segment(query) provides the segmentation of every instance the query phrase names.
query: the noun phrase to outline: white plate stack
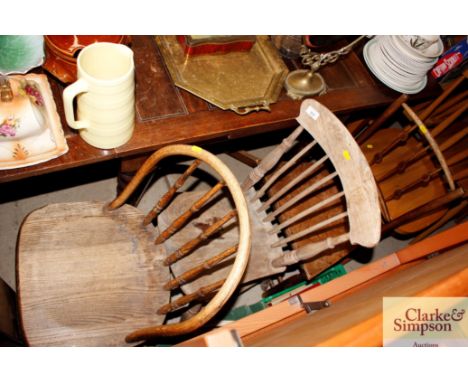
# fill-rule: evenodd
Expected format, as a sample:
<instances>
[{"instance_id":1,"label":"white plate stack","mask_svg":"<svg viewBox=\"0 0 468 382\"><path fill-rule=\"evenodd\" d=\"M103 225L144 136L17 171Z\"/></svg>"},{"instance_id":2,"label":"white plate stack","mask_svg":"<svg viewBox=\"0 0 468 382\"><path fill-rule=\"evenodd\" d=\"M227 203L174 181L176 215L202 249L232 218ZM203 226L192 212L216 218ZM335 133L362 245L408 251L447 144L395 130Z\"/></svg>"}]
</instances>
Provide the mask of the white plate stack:
<instances>
[{"instance_id":1,"label":"white plate stack","mask_svg":"<svg viewBox=\"0 0 468 382\"><path fill-rule=\"evenodd\" d=\"M443 44L439 36L427 35L411 36L405 35L403 36L377 36L371 40L365 45L363 53L366 63L373 74L387 86L399 92L409 94L414 94L420 91L426 86L427 80L427 72L432 68L443 51Z\"/></svg>"}]
</instances>

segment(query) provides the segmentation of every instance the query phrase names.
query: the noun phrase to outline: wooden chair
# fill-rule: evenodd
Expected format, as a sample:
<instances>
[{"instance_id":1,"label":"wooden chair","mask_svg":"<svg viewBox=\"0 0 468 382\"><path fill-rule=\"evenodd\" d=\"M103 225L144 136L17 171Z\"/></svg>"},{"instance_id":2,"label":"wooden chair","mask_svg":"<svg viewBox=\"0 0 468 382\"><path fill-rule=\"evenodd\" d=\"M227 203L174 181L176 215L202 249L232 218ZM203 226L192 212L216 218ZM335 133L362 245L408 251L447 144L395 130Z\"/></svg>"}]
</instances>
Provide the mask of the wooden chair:
<instances>
[{"instance_id":1,"label":"wooden chair","mask_svg":"<svg viewBox=\"0 0 468 382\"><path fill-rule=\"evenodd\" d=\"M403 99L391 111L392 115L401 111L410 119L410 123L402 128L389 126L386 118L378 118L388 124L372 125L356 138L372 168L379 189L385 232L393 230L399 234L412 235L427 229L433 225L441 226L466 207L465 192L460 182L466 178L466 159L468 154L466 149L468 129L463 119L468 107L468 92L463 90L456 92L466 80L468 70L443 91L443 93L431 102L410 108ZM449 212L449 206L457 199L462 204ZM383 115L390 115L388 109ZM418 238L427 236L428 232Z\"/></svg>"},{"instance_id":2,"label":"wooden chair","mask_svg":"<svg viewBox=\"0 0 468 382\"><path fill-rule=\"evenodd\" d=\"M318 257L335 247L348 243L370 247L375 246L379 241L381 224L377 190L371 171L363 154L345 126L326 108L314 100L307 100L302 103L300 115L297 119L300 125L261 161L251 172L242 184L242 188L248 201L252 230L252 246L250 260L242 282L246 283L283 272L287 266L312 258ZM219 198L206 213L198 216L195 224L187 225L175 234L162 238L168 253L172 253L166 263L170 265L174 278L168 286L181 289L190 296L200 289L201 282L216 285L217 280L223 280L227 271L226 262L220 262L200 279L192 281L188 275L194 258L201 262L207 262L216 255L214 242L211 247L189 245L199 235L205 236L213 230L211 217L215 216L219 218L215 224L225 224L229 219L231 206L228 198ZM203 192L191 191L178 195L172 204L158 216L158 227L165 232L171 229L171 224L188 211L193 203L203 197ZM212 240L229 246L233 245L236 226L224 228L222 235ZM298 172L291 182L283 183L286 175ZM302 224L310 217L315 217L314 223ZM274 189L273 195L267 196L267 191ZM175 304L172 308L177 309L181 304ZM207 227L202 233L199 227ZM263 186L255 189L261 181ZM321 154L319 158L312 154ZM185 257L190 252L190 258Z\"/></svg>"},{"instance_id":3,"label":"wooden chair","mask_svg":"<svg viewBox=\"0 0 468 382\"><path fill-rule=\"evenodd\" d=\"M195 146L176 145L166 147L153 154L144 164L124 191L112 203L92 202L64 203L48 205L33 212L25 218L19 233L17 257L17 284L20 318L25 339L29 345L122 346L156 336L170 336L188 333L202 326L216 314L234 292L243 275L248 259L250 243L250 227L246 203L238 182L227 167L213 155ZM165 236L169 231L162 232L150 223L159 208L163 208L172 200L168 194L146 216L135 207L124 204L146 175L150 173L161 160L172 155L182 155L197 158L187 171L186 175L202 162L206 162L219 174L220 180L215 190L227 187L234 205L230 218L237 219L238 234L235 239L236 245L227 250L231 256L235 254L235 260L222 281L217 284L218 291L203 310L184 322L163 325L165 315L156 313L169 303L170 295L169 289L164 287L170 280L170 269L163 263L167 261L166 251L159 238ZM189 212L171 226L170 232L185 224L203 203L196 203ZM201 292L212 295L212 286L206 286ZM200 272L200 267L194 266L192 276Z\"/></svg>"}]
</instances>

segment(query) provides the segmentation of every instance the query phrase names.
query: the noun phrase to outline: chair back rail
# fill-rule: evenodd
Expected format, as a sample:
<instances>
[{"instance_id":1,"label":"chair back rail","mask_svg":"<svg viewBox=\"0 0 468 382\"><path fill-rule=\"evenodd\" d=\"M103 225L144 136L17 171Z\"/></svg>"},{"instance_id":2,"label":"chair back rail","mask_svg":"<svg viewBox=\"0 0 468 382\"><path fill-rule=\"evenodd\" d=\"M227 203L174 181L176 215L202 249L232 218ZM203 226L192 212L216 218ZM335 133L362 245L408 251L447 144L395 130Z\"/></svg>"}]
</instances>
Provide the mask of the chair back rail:
<instances>
[{"instance_id":1,"label":"chair back rail","mask_svg":"<svg viewBox=\"0 0 468 382\"><path fill-rule=\"evenodd\" d=\"M326 152L338 175L346 197L347 210L350 229L349 235L351 243L367 247L373 247L379 242L381 221L377 187L371 170L365 157L354 139L337 117L317 101L311 99L302 102L300 114L297 120L318 142L322 149Z\"/></svg>"}]
</instances>

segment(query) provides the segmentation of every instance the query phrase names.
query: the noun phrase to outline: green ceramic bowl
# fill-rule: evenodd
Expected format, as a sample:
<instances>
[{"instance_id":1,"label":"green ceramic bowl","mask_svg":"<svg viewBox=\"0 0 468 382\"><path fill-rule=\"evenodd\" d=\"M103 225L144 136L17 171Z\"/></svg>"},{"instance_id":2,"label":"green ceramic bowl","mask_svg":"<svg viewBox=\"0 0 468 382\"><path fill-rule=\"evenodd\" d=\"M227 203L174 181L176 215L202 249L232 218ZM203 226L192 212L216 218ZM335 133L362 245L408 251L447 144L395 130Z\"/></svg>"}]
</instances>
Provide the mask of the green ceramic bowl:
<instances>
[{"instance_id":1,"label":"green ceramic bowl","mask_svg":"<svg viewBox=\"0 0 468 382\"><path fill-rule=\"evenodd\" d=\"M0 74L4 75L13 74L24 74L34 68L43 64L44 60L44 40L42 35L30 36L0 35Z\"/></svg>"}]
</instances>

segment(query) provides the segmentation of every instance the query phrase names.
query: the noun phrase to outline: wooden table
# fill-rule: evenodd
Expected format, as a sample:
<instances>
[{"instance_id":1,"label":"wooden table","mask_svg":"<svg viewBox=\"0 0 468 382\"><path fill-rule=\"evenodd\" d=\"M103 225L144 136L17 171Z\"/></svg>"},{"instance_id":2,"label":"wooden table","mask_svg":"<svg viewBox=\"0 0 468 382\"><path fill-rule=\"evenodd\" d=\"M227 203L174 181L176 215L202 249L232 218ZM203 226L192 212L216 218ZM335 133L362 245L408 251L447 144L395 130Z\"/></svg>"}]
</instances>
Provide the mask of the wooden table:
<instances>
[{"instance_id":1,"label":"wooden table","mask_svg":"<svg viewBox=\"0 0 468 382\"><path fill-rule=\"evenodd\" d=\"M178 143L202 144L219 140L229 140L296 126L295 118L298 114L300 101L293 101L283 92L278 102L271 105L271 112L253 112L242 117L231 111L224 111L193 95L175 86L171 80L160 53L152 36L133 36L132 40L136 69L136 125L133 137L127 144L112 150L102 150L94 148L83 141L78 134L67 126L64 118L61 94L64 86L52 77L49 78L69 147L69 152L65 155L45 163L19 169L0 171L0 183L12 181L117 158L125 160L151 152L166 145ZM399 95L383 85L371 75L357 54L353 52L334 64L322 68L320 72L326 80L329 89L327 93L316 98L336 114L344 114L363 109L374 108L388 104ZM292 70L295 64L288 63ZM433 88L434 83L430 83L429 88Z\"/></svg>"}]
</instances>

